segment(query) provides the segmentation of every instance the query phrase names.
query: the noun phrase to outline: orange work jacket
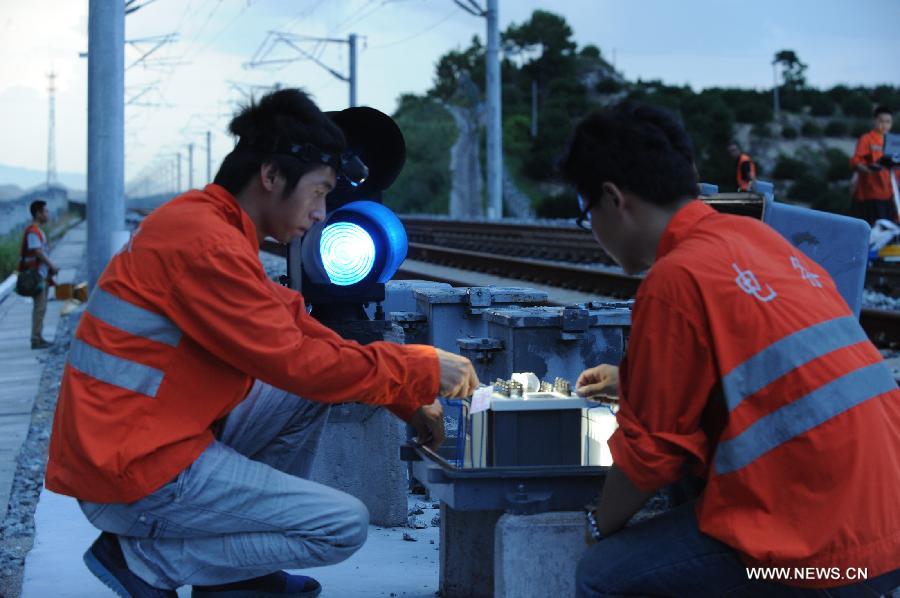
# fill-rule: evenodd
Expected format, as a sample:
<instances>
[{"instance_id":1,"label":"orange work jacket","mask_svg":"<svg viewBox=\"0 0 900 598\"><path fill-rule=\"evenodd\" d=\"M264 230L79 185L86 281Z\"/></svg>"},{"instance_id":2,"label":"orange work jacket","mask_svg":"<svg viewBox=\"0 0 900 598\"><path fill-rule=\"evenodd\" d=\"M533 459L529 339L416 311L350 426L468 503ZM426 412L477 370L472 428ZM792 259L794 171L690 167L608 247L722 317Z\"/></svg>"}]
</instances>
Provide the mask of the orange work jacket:
<instances>
[{"instance_id":1,"label":"orange work jacket","mask_svg":"<svg viewBox=\"0 0 900 598\"><path fill-rule=\"evenodd\" d=\"M893 194L891 186L889 169L884 168L875 172L858 172L858 180L852 196L855 201L876 200L886 200L891 199ZM861 136L857 143L854 155L850 158L850 166L855 169L859 164L874 165L883 157L884 137L878 131L873 130Z\"/></svg>"},{"instance_id":2,"label":"orange work jacket","mask_svg":"<svg viewBox=\"0 0 900 598\"><path fill-rule=\"evenodd\" d=\"M180 196L149 215L104 271L76 330L62 379L49 450L46 485L51 490L96 503L131 502L150 494L192 463L213 440L212 424L229 413L247 394L255 378L316 402L359 402L384 405L407 420L418 407L433 402L439 390L439 368L434 347L376 342L365 346L343 339L307 314L302 296L269 280L258 258L259 245L253 222L223 187L211 185Z\"/></svg>"},{"instance_id":3,"label":"orange work jacket","mask_svg":"<svg viewBox=\"0 0 900 598\"><path fill-rule=\"evenodd\" d=\"M608 442L616 464L637 487L649 491L676 481L689 470L708 480L696 507L700 530L735 549L749 565L790 567L867 567L869 578L900 568L900 392L877 349L870 343L825 270L766 225L751 218L720 214L697 200L676 212L659 243L657 260L638 289L629 346L621 367L619 427ZM818 580L790 582L824 587L848 582Z\"/></svg>"},{"instance_id":4,"label":"orange work jacket","mask_svg":"<svg viewBox=\"0 0 900 598\"><path fill-rule=\"evenodd\" d=\"M20 260L18 270L23 271L26 269L39 269L40 263L35 249L29 249L27 240L29 234L34 233L41 241L42 247L46 249L46 239L43 232L36 223L31 223L26 228L23 235L20 251Z\"/></svg>"},{"instance_id":5,"label":"orange work jacket","mask_svg":"<svg viewBox=\"0 0 900 598\"><path fill-rule=\"evenodd\" d=\"M742 153L738 159L736 173L736 178L739 191L749 191L751 183L756 176L756 169L754 163L748 154ZM743 171L744 164L749 164L749 178L745 177Z\"/></svg>"}]
</instances>

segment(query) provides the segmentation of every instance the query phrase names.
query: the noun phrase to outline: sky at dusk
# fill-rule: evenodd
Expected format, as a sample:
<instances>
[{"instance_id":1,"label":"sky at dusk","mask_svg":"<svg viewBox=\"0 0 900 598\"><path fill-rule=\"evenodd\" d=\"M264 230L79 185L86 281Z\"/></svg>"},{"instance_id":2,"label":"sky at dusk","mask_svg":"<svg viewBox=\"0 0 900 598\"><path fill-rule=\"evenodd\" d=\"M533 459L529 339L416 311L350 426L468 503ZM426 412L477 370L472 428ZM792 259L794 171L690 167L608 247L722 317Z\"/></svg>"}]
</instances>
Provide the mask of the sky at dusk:
<instances>
[{"instance_id":1,"label":"sky at dusk","mask_svg":"<svg viewBox=\"0 0 900 598\"><path fill-rule=\"evenodd\" d=\"M205 135L211 130L213 173L233 142L226 132L229 117L248 94L275 83L306 88L324 110L344 109L348 101L348 85L283 43L266 49L267 32L278 31L302 36L346 39L351 32L360 35L358 101L391 114L401 93L424 93L432 84L435 62L449 50L467 47L474 34L484 39L485 20L466 13L450 0L155 0L126 18L126 68L155 44L147 39L174 33L178 37L126 71L126 182L141 173L159 172L191 143L195 143L195 187L206 182ZM499 0L501 29L527 20L535 9L551 10L567 19L579 47L591 43L630 80L641 78L694 87L734 86L764 89L772 86L772 56L781 49L793 49L808 66L807 79L812 86L900 84L900 0L757 0L751 3L735 0L560 0L552 2ZM0 127L5 141L0 146L0 164L45 170L47 161L48 127L47 72L56 72L56 158L58 171L82 173L86 170L87 60L78 55L87 50L88 0L0 0ZM298 46L335 71L347 74L347 44L297 41ZM297 60L266 68L247 68L253 56Z\"/></svg>"}]
</instances>

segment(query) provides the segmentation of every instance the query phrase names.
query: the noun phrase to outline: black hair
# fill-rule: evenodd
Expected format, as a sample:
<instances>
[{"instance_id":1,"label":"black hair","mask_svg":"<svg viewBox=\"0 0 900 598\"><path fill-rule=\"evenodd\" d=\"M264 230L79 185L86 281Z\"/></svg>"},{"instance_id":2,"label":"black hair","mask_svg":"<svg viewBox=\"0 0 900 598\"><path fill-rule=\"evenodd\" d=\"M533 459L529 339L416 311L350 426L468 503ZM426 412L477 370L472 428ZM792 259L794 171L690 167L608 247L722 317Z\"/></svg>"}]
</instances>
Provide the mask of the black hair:
<instances>
[{"instance_id":1,"label":"black hair","mask_svg":"<svg viewBox=\"0 0 900 598\"><path fill-rule=\"evenodd\" d=\"M292 192L303 175L323 165L317 162L304 162L285 152L282 148L291 144L312 144L325 153L341 153L347 144L341 129L326 115L321 111L304 91L292 88L272 92L242 108L229 125L229 131L240 139L234 149L225 158L213 181L235 195L239 193L264 164L274 164L286 180L285 197Z\"/></svg>"},{"instance_id":2,"label":"black hair","mask_svg":"<svg viewBox=\"0 0 900 598\"><path fill-rule=\"evenodd\" d=\"M29 208L32 218L36 218L39 212L43 210L43 209L47 204L47 202L43 200L36 200L30 203Z\"/></svg>"},{"instance_id":3,"label":"black hair","mask_svg":"<svg viewBox=\"0 0 900 598\"><path fill-rule=\"evenodd\" d=\"M575 186L579 192L595 198L601 195L603 183L610 182L656 205L669 205L689 196L696 196L698 192L697 178L691 141L683 127L672 113L660 107L625 102L616 106L593 111L577 125L565 154L559 164L559 169L564 179Z\"/></svg>"},{"instance_id":4,"label":"black hair","mask_svg":"<svg viewBox=\"0 0 900 598\"><path fill-rule=\"evenodd\" d=\"M892 110L888 107L884 105L880 105L875 108L873 115L874 118L877 118L879 115L884 114L892 115Z\"/></svg>"}]
</instances>

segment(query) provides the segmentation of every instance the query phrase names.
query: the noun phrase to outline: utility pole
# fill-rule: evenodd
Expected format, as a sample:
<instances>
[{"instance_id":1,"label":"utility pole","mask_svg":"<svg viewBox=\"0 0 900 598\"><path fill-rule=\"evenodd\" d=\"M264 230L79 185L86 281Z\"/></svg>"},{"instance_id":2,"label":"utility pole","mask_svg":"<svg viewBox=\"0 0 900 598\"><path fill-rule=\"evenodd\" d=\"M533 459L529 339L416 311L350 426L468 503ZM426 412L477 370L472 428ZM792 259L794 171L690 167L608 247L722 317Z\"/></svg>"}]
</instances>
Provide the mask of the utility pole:
<instances>
[{"instance_id":1,"label":"utility pole","mask_svg":"<svg viewBox=\"0 0 900 598\"><path fill-rule=\"evenodd\" d=\"M502 172L501 89L499 51L498 6L499 0L488 0L486 13L487 25L486 77L487 103L487 178L488 204L487 217L492 220L502 218L503 214L502 197Z\"/></svg>"},{"instance_id":2,"label":"utility pole","mask_svg":"<svg viewBox=\"0 0 900 598\"><path fill-rule=\"evenodd\" d=\"M772 60L773 72L773 107L774 117L776 121L778 121L780 108L778 87L777 60Z\"/></svg>"},{"instance_id":3,"label":"utility pole","mask_svg":"<svg viewBox=\"0 0 900 598\"><path fill-rule=\"evenodd\" d=\"M538 133L538 87L537 80L533 79L531 87L532 94L531 127L531 136L533 139L537 137Z\"/></svg>"},{"instance_id":4,"label":"utility pole","mask_svg":"<svg viewBox=\"0 0 900 598\"><path fill-rule=\"evenodd\" d=\"M476 0L452 0L461 8L472 15L486 18L487 26L486 71L487 154L486 158L487 174L487 219L502 218L503 213L502 198L502 178L503 166L502 159L501 98L501 84L499 54L499 0L487 0L487 9L482 9Z\"/></svg>"},{"instance_id":5,"label":"utility pole","mask_svg":"<svg viewBox=\"0 0 900 598\"><path fill-rule=\"evenodd\" d=\"M194 143L188 143L188 189L194 189L193 178L194 169L193 166L193 157Z\"/></svg>"},{"instance_id":6,"label":"utility pole","mask_svg":"<svg viewBox=\"0 0 900 598\"><path fill-rule=\"evenodd\" d=\"M212 183L211 168L211 132L207 129L206 136L206 173L207 171L206 180L207 184Z\"/></svg>"},{"instance_id":7,"label":"utility pole","mask_svg":"<svg viewBox=\"0 0 900 598\"><path fill-rule=\"evenodd\" d=\"M124 51L125 1L89 0L88 81L88 166L87 205L88 235L87 244L89 286L93 288L114 252L113 245L125 229L124 214Z\"/></svg>"},{"instance_id":8,"label":"utility pole","mask_svg":"<svg viewBox=\"0 0 900 598\"><path fill-rule=\"evenodd\" d=\"M347 39L335 38L321 38L291 34L286 32L270 31L261 45L254 54L250 61L243 64L244 68L254 68L271 65L291 63L301 58L288 58L266 59L278 45L286 45L298 53L300 57L310 60L327 71L335 77L349 84L349 103L351 107L357 106L357 48L358 34L350 33ZM347 44L349 48L349 75L345 75L327 65L313 54L299 46L297 42L313 42Z\"/></svg>"},{"instance_id":9,"label":"utility pole","mask_svg":"<svg viewBox=\"0 0 900 598\"><path fill-rule=\"evenodd\" d=\"M357 36L355 33L349 35L348 39L349 49L349 106L354 107L358 105L357 102Z\"/></svg>"},{"instance_id":10,"label":"utility pole","mask_svg":"<svg viewBox=\"0 0 900 598\"><path fill-rule=\"evenodd\" d=\"M55 74L52 70L48 75L49 84L48 88L49 96L48 146L47 173L47 185L48 189L57 182L55 143Z\"/></svg>"},{"instance_id":11,"label":"utility pole","mask_svg":"<svg viewBox=\"0 0 900 598\"><path fill-rule=\"evenodd\" d=\"M182 184L182 167L181 152L176 152L176 189L176 193L181 193L183 189Z\"/></svg>"}]
</instances>

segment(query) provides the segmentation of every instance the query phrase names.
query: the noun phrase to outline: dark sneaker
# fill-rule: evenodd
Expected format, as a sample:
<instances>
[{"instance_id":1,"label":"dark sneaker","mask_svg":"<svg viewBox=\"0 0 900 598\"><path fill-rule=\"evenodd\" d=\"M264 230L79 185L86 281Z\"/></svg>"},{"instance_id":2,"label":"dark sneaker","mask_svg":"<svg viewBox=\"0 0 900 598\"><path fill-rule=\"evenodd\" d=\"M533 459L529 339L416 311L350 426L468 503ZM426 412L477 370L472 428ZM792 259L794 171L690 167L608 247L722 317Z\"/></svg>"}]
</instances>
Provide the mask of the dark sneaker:
<instances>
[{"instance_id":1,"label":"dark sneaker","mask_svg":"<svg viewBox=\"0 0 900 598\"><path fill-rule=\"evenodd\" d=\"M278 571L271 574L255 578L224 584L209 586L193 586L191 598L316 598L321 592L322 588L318 581L310 577L299 575L291 575L284 571Z\"/></svg>"},{"instance_id":2,"label":"dark sneaker","mask_svg":"<svg viewBox=\"0 0 900 598\"><path fill-rule=\"evenodd\" d=\"M177 598L177 593L173 590L166 590L157 588L147 583L128 569L124 556L121 550L117 536L107 532L102 532L92 545L85 553L83 559L89 570L102 582L119 596L123 598Z\"/></svg>"},{"instance_id":3,"label":"dark sneaker","mask_svg":"<svg viewBox=\"0 0 900 598\"><path fill-rule=\"evenodd\" d=\"M38 340L40 341L32 342L31 346L32 349L42 349L51 347L53 344L43 339Z\"/></svg>"}]
</instances>

